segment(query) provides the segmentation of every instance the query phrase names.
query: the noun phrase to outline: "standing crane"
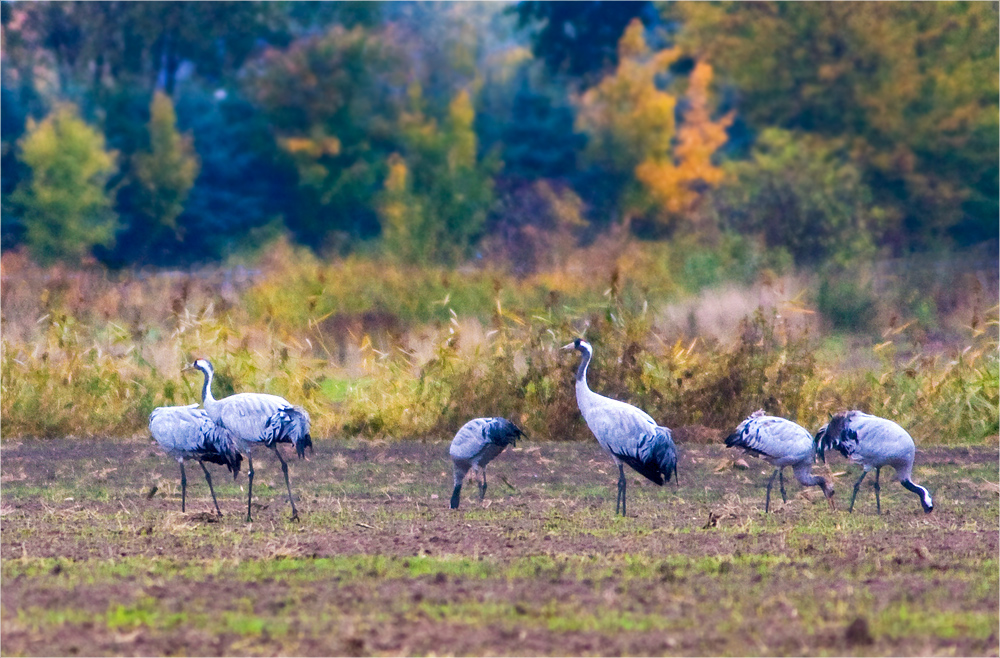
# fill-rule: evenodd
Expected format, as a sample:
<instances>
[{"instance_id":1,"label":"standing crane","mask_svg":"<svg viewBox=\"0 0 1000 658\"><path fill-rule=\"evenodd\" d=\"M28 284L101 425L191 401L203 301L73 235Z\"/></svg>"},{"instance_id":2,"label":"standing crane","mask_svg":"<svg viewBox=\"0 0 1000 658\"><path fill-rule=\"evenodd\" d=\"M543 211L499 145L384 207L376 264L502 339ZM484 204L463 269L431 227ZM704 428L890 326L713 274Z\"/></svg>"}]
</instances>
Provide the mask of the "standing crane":
<instances>
[{"instance_id":1,"label":"standing crane","mask_svg":"<svg viewBox=\"0 0 1000 658\"><path fill-rule=\"evenodd\" d=\"M610 455L619 468L618 495L616 502L616 512L626 516L626 481L623 464L627 464L649 480L661 486L677 475L677 458L676 449L669 429L658 425L647 413L631 405L591 392L586 379L587 369L593 354L592 345L578 338L561 349L575 349L583 354L576 376L576 396L579 408L588 426L600 444Z\"/></svg>"},{"instance_id":2,"label":"standing crane","mask_svg":"<svg viewBox=\"0 0 1000 658\"><path fill-rule=\"evenodd\" d=\"M180 465L182 492L182 512L186 512L186 475L184 465L185 459L196 459L203 469L218 515L222 516L214 491L210 474L205 465L205 461L225 465L236 479L243 458L236 448L232 434L227 430L215 424L205 411L194 404L185 406L169 406L154 409L149 418L149 429L154 439Z\"/></svg>"},{"instance_id":3,"label":"standing crane","mask_svg":"<svg viewBox=\"0 0 1000 658\"><path fill-rule=\"evenodd\" d=\"M479 477L480 503L484 499L487 486L485 472L486 465L502 452L507 445L516 445L516 440L525 434L513 422L501 417L479 418L471 420L461 427L455 436L450 446L449 453L453 461L454 469L454 487L450 504L451 510L459 507L462 484L466 475L471 468Z\"/></svg>"},{"instance_id":4,"label":"standing crane","mask_svg":"<svg viewBox=\"0 0 1000 658\"><path fill-rule=\"evenodd\" d=\"M833 497L834 491L824 478L811 474L811 467L815 457L812 435L804 428L797 424L784 418L769 416L761 409L746 418L725 441L726 447L739 447L764 459L776 469L768 481L765 506L765 514L769 511L770 492L776 475L779 479L780 489L783 501L787 502L783 478L783 469L788 466L792 466L796 479L804 486L818 486L823 490L831 509L835 509Z\"/></svg>"},{"instance_id":5,"label":"standing crane","mask_svg":"<svg viewBox=\"0 0 1000 658\"><path fill-rule=\"evenodd\" d=\"M202 395L204 410L215 423L233 434L238 448L248 459L248 490L247 523L252 521L250 509L254 474L252 451L255 446L262 445L273 450L281 464L292 510L291 520L299 520L290 486L287 464L276 447L280 443L293 443L300 459L304 457L306 447L312 449L309 415L302 407L294 406L282 397L267 394L253 393L235 394L217 401L212 395L211 388L214 371L212 364L207 359L197 359L188 369L200 370L204 376Z\"/></svg>"},{"instance_id":6,"label":"standing crane","mask_svg":"<svg viewBox=\"0 0 1000 658\"><path fill-rule=\"evenodd\" d=\"M814 439L815 450L825 463L825 450L836 449L853 462L862 464L863 472L854 485L849 512L853 511L854 502L862 481L872 468L876 469L875 491L878 515L881 513L879 476L882 466L892 466L898 479L903 487L919 496L924 512L929 514L933 509L933 501L929 490L910 481L915 450L913 439L903 428L893 421L864 413L856 410L839 413L831 417L830 422L819 430Z\"/></svg>"}]
</instances>

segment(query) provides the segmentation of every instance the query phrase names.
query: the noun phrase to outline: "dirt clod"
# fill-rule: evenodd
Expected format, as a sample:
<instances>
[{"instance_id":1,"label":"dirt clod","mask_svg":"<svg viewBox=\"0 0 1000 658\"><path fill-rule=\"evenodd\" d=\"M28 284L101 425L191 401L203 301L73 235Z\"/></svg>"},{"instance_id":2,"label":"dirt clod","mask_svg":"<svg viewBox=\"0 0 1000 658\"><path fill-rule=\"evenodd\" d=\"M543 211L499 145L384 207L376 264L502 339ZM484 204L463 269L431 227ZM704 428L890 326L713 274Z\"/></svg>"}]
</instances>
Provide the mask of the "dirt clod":
<instances>
[{"instance_id":1,"label":"dirt clod","mask_svg":"<svg viewBox=\"0 0 1000 658\"><path fill-rule=\"evenodd\" d=\"M845 639L850 646L869 645L874 643L874 639L871 635L868 623L866 619L862 617L858 617L848 626L845 632Z\"/></svg>"}]
</instances>

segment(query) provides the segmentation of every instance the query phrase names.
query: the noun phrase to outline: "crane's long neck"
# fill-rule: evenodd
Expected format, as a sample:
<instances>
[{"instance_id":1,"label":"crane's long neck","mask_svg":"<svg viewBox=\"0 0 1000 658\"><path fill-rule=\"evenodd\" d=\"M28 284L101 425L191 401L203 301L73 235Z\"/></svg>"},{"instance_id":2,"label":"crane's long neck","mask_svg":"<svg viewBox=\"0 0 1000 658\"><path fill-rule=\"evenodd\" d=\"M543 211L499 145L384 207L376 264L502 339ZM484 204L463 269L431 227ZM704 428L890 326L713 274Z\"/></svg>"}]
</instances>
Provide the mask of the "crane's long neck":
<instances>
[{"instance_id":1,"label":"crane's long neck","mask_svg":"<svg viewBox=\"0 0 1000 658\"><path fill-rule=\"evenodd\" d=\"M579 404L585 399L592 395L587 382L587 371L591 358L591 353L585 351L581 351L582 359L577 371L575 384L578 403Z\"/></svg>"},{"instance_id":2,"label":"crane's long neck","mask_svg":"<svg viewBox=\"0 0 1000 658\"><path fill-rule=\"evenodd\" d=\"M213 378L213 373L209 370L202 370L204 376L204 380L202 393L203 405L206 409L215 404L216 401L213 396L211 390L211 386Z\"/></svg>"}]
</instances>

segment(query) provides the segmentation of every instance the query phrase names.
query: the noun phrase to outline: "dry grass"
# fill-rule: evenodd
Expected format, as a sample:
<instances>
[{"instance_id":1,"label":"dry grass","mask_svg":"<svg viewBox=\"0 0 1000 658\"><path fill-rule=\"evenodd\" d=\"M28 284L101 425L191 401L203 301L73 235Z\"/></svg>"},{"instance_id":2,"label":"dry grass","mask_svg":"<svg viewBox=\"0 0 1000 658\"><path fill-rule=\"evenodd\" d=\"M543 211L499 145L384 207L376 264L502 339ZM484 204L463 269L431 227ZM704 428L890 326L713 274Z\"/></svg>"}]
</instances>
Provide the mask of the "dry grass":
<instances>
[{"instance_id":1,"label":"dry grass","mask_svg":"<svg viewBox=\"0 0 1000 658\"><path fill-rule=\"evenodd\" d=\"M930 323L908 314L902 303L880 309L880 335L833 336L812 305L815 275L777 275L765 270L750 284L725 283L685 297L683 280L669 277L682 248L610 238L568 256L562 268L519 279L488 269L459 272L408 267L356 258L328 264L280 242L256 268L152 273L40 268L16 252L3 257L2 415L5 437L74 435L115 436L142 433L152 407L198 400L199 380L180 377L180 367L199 355L212 359L217 371L216 396L239 391L266 391L284 396L310 410L316 436L362 435L380 437L443 436L473 415L509 415L539 438L564 439L585 437L573 397L572 376L577 356L557 349L575 335L585 334L598 351L590 374L593 389L641 406L669 427L719 434L760 406L814 428L831 412L852 406L895 419L919 434L945 442L990 441L997 433L997 307L983 302L997 277L978 272L967 296L935 297L942 310ZM886 290L905 289L899 274L880 274L879 285Z\"/></svg>"}]
</instances>

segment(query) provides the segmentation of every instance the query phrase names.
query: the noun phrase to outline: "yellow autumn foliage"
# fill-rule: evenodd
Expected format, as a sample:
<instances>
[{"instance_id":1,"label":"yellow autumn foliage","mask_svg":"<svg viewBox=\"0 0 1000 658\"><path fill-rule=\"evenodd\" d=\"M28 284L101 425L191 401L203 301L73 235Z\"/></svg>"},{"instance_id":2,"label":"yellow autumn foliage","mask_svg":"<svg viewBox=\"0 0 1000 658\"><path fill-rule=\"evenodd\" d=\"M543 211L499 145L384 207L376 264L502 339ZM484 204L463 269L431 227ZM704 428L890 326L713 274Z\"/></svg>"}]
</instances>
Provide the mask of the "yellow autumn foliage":
<instances>
[{"instance_id":1,"label":"yellow autumn foliage","mask_svg":"<svg viewBox=\"0 0 1000 658\"><path fill-rule=\"evenodd\" d=\"M712 78L712 67L704 62L699 62L692 71L687 95L688 107L677 133L677 140L671 156L661 157L653 156L646 159L637 166L635 172L636 177L646 188L659 206L671 214L683 213L691 210L700 198L702 188L717 186L723 179L723 170L712 163L713 154L727 141L726 130L735 117L732 111L715 122L711 119L709 89Z\"/></svg>"},{"instance_id":2,"label":"yellow autumn foliage","mask_svg":"<svg viewBox=\"0 0 1000 658\"><path fill-rule=\"evenodd\" d=\"M710 92L713 70L707 62L699 61L691 73L686 95L687 107L681 124L676 126L675 111L678 100L676 96L658 87L657 81L683 53L675 48L652 52L644 38L642 23L637 18L629 24L619 42L619 63L615 72L584 93L579 102L578 128L588 133L591 139L589 149L591 157L617 170L632 173L666 221L692 210L700 198L702 190L719 184L723 177L722 169L712 163L713 154L727 141L726 129L734 119L732 112L713 122Z\"/></svg>"},{"instance_id":3,"label":"yellow autumn foliage","mask_svg":"<svg viewBox=\"0 0 1000 658\"><path fill-rule=\"evenodd\" d=\"M677 98L657 88L656 81L680 55L680 51L672 48L651 54L642 33L642 23L636 18L628 26L619 43L619 63L615 73L607 76L594 87L586 91L580 99L577 127L591 137L588 149L592 158L607 162L616 168L630 170L638 163L650 158L666 158L670 153L675 131L674 112Z\"/></svg>"}]
</instances>

